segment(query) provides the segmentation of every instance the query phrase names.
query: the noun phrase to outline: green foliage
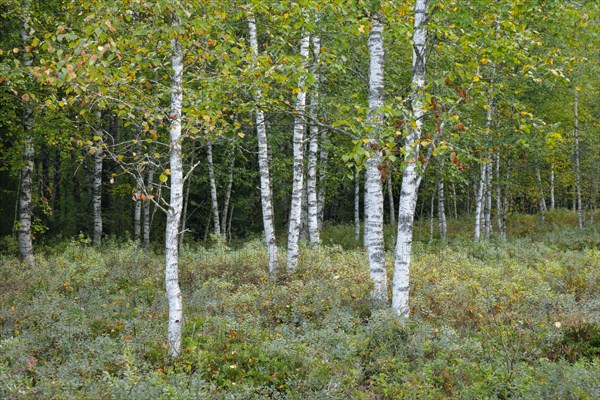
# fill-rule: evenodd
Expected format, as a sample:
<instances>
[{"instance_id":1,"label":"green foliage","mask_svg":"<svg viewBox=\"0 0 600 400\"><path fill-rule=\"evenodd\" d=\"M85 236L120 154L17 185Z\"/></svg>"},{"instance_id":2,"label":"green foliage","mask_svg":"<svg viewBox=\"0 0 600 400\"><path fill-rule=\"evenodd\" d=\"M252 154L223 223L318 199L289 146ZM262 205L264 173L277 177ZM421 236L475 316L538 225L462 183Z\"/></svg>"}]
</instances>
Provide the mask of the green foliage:
<instances>
[{"instance_id":1,"label":"green foliage","mask_svg":"<svg viewBox=\"0 0 600 400\"><path fill-rule=\"evenodd\" d=\"M599 255L597 246L578 247L587 240L575 240L576 233L568 233L569 240L559 240L552 230L534 234L545 241L527 238L474 243L458 238L445 243L415 244L411 292L412 319L403 324L386 310L370 311L370 286L364 251L331 244L318 251L303 247L298 270L276 282L268 279L266 250L259 240L234 250L219 242L207 249L186 243L181 254L181 278L186 316L182 357L175 361L169 360L162 335L167 314L162 275L162 256L140 250L134 243L109 243L99 249L91 248L84 236L44 248L45 257L38 257L39 269L25 270L12 254L0 258L0 396L4 398L217 398L299 399L314 398L390 399L401 398L594 398L598 396L600 321L597 314L600 283ZM328 240L343 239L343 231L353 237L352 226L327 228Z\"/></svg>"}]
</instances>

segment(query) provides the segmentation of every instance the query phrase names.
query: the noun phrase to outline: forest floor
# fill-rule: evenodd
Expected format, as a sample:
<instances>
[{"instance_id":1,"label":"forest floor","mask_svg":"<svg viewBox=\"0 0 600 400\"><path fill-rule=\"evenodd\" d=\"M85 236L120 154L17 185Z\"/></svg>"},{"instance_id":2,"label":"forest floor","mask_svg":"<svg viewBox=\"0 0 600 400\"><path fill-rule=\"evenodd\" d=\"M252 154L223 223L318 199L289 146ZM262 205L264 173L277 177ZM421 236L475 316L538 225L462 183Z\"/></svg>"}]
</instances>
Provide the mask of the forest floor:
<instances>
[{"instance_id":1,"label":"forest floor","mask_svg":"<svg viewBox=\"0 0 600 400\"><path fill-rule=\"evenodd\" d=\"M222 245L185 244L182 249L180 271L186 315L182 356L174 362L167 357L165 343L167 314L162 254L141 251L134 243L109 240L100 249L92 248L84 237L38 248L36 269L26 269L14 254L10 239L4 239L0 259L0 398L5 399L101 399L360 399L521 398L600 399L600 224L578 231L571 212L548 213L545 224L539 224L536 216L513 216L509 232L512 238L473 243L466 229L471 220L450 220L450 240L428 242L429 222L418 225L411 276L411 319L402 324L386 310L370 310L367 254L353 241L352 226L333 226L324 230L321 250L303 247L298 270L276 282L268 280L266 247L256 239L235 250ZM393 266L392 251L388 251L388 266ZM394 238L389 233L386 240L389 249Z\"/></svg>"}]
</instances>

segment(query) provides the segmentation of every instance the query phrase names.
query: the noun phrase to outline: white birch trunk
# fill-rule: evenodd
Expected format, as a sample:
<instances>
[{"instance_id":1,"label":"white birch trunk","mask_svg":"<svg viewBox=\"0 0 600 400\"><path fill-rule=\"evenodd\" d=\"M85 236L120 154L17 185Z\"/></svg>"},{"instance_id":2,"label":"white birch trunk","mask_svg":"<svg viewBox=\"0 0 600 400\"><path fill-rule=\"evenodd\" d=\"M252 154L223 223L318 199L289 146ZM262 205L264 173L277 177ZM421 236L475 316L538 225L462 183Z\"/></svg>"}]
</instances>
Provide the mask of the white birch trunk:
<instances>
[{"instance_id":1,"label":"white birch trunk","mask_svg":"<svg viewBox=\"0 0 600 400\"><path fill-rule=\"evenodd\" d=\"M228 171L228 177L227 184L225 192L223 210L221 218L221 226L223 230L223 234L226 239L229 231L227 218L229 211L229 205L231 197L232 188L233 182L233 174L235 163L235 157L233 149L230 154L230 161Z\"/></svg>"},{"instance_id":2,"label":"white birch trunk","mask_svg":"<svg viewBox=\"0 0 600 400\"><path fill-rule=\"evenodd\" d=\"M545 214L547 210L544 192L542 186L542 182L540 170L538 166L536 166L536 178L538 186L538 194L539 198L538 202L538 206L540 214L540 219L543 223L545 220Z\"/></svg>"},{"instance_id":3,"label":"white birch trunk","mask_svg":"<svg viewBox=\"0 0 600 400\"><path fill-rule=\"evenodd\" d=\"M272 278L276 275L278 267L278 254L275 235L271 185L269 169L269 157L266 125L263 110L259 107L262 100L262 93L260 89L256 89L254 93L254 100L257 105L255 110L258 145L258 156L261 190L261 199L264 229L266 242L268 247L269 259L269 272ZM253 62L255 64L258 57L258 43L255 19L251 16L248 20L250 45Z\"/></svg>"},{"instance_id":4,"label":"white birch trunk","mask_svg":"<svg viewBox=\"0 0 600 400\"><path fill-rule=\"evenodd\" d=\"M457 200L456 187L455 183L453 181L451 184L452 188L452 192L453 208L453 215L455 219L458 218Z\"/></svg>"},{"instance_id":5,"label":"white birch trunk","mask_svg":"<svg viewBox=\"0 0 600 400\"><path fill-rule=\"evenodd\" d=\"M485 190L485 186L486 178L485 180L486 170L486 164L482 162L480 166L480 172L479 183L477 192L476 196L475 213L475 219L474 240L479 242L481 235L481 224L484 205Z\"/></svg>"},{"instance_id":6,"label":"white birch trunk","mask_svg":"<svg viewBox=\"0 0 600 400\"><path fill-rule=\"evenodd\" d=\"M151 202L149 198L144 201L143 212L143 230L142 247L147 250L149 249L150 245L151 218ZM154 168L150 165L148 169L147 176L147 181L146 185L147 191L150 195L153 182Z\"/></svg>"},{"instance_id":7,"label":"white birch trunk","mask_svg":"<svg viewBox=\"0 0 600 400\"><path fill-rule=\"evenodd\" d=\"M23 124L25 139L23 155L23 165L20 170L21 175L19 197L19 216L18 233L19 249L22 260L27 266L32 267L36 264L33 253L32 224L32 211L33 183L32 176L34 168L35 149L32 137L33 109L29 103L24 106L23 117ZM24 48L29 40L29 1L23 2L23 26L21 32L21 37ZM32 67L32 61L31 57L27 51L23 50L23 63L26 68Z\"/></svg>"},{"instance_id":8,"label":"white birch trunk","mask_svg":"<svg viewBox=\"0 0 600 400\"><path fill-rule=\"evenodd\" d=\"M555 208L555 172L554 163L551 164L550 179L550 210L554 210Z\"/></svg>"},{"instance_id":9,"label":"white birch trunk","mask_svg":"<svg viewBox=\"0 0 600 400\"><path fill-rule=\"evenodd\" d=\"M486 171L485 200L484 215L485 231L485 235L486 239L490 239L492 231L492 221L491 217L492 203L492 164L488 161L486 164Z\"/></svg>"},{"instance_id":10,"label":"white birch trunk","mask_svg":"<svg viewBox=\"0 0 600 400\"><path fill-rule=\"evenodd\" d=\"M136 188L135 195L136 199L134 203L134 232L133 237L134 241L139 243L141 236L141 226L142 206L142 202L140 199L141 191Z\"/></svg>"},{"instance_id":11,"label":"white birch trunk","mask_svg":"<svg viewBox=\"0 0 600 400\"><path fill-rule=\"evenodd\" d=\"M447 237L447 226L445 208L445 198L444 183L442 179L438 184L438 218L439 230L441 238L444 239Z\"/></svg>"},{"instance_id":12,"label":"white birch trunk","mask_svg":"<svg viewBox=\"0 0 600 400\"><path fill-rule=\"evenodd\" d=\"M360 241L360 232L361 228L360 223L360 173L358 168L355 169L354 202L354 217L355 239L358 244Z\"/></svg>"},{"instance_id":13,"label":"white birch trunk","mask_svg":"<svg viewBox=\"0 0 600 400\"><path fill-rule=\"evenodd\" d=\"M93 155L93 171L92 194L93 222L93 245L97 246L101 245L103 228L102 217L102 183L103 161L102 140L102 123L101 121L102 115L100 111L96 112L97 122L100 126L96 133L99 139L94 141L96 149Z\"/></svg>"},{"instance_id":14,"label":"white birch trunk","mask_svg":"<svg viewBox=\"0 0 600 400\"><path fill-rule=\"evenodd\" d=\"M211 196L211 207L213 216L214 228L214 232L217 237L221 237L222 235L220 220L218 201L217 194L217 186L215 177L212 147L212 143L209 139L207 142L207 159L208 165L209 177Z\"/></svg>"},{"instance_id":15,"label":"white birch trunk","mask_svg":"<svg viewBox=\"0 0 600 400\"><path fill-rule=\"evenodd\" d=\"M414 94L411 105L413 114L414 124L409 123L409 131L404 148L408 163L403 173L398 215L398 231L396 244L392 296L392 309L400 318L408 317L410 313L409 304L409 284L414 218L419 186L421 181L417 169L417 162L420 148L417 142L421 136L424 113L424 95L426 64L426 49L427 27L426 23L428 0L415 0L415 11L413 41L413 62L412 83Z\"/></svg>"},{"instance_id":16,"label":"white birch trunk","mask_svg":"<svg viewBox=\"0 0 600 400\"><path fill-rule=\"evenodd\" d=\"M328 153L326 148L324 145L325 140L327 136L327 131L323 129L320 134L321 141L319 157L319 165L320 163L317 201L318 227L319 231L323 230L322 229L324 216L324 210L326 191L326 184L325 186L327 169Z\"/></svg>"},{"instance_id":17,"label":"white birch trunk","mask_svg":"<svg viewBox=\"0 0 600 400\"><path fill-rule=\"evenodd\" d=\"M318 218L317 169L318 153L319 127L315 124L310 124L310 136L308 152L307 169L307 202L308 224L309 237L311 246L318 247L320 243L320 234ZM319 97L319 73L318 68L320 57L320 37L315 35L312 39L313 64L312 73L314 77L315 84L311 96L310 107L310 111L313 117L317 117Z\"/></svg>"},{"instance_id":18,"label":"white birch trunk","mask_svg":"<svg viewBox=\"0 0 600 400\"><path fill-rule=\"evenodd\" d=\"M191 176L186 185L184 181L184 191L185 191L183 203L183 207L181 221L181 225L179 239L179 247L183 246L185 236L187 228L187 213L189 202L189 198L191 182ZM189 163L191 168L193 168L194 164L195 155L196 149L195 143L194 143L191 154Z\"/></svg>"},{"instance_id":19,"label":"white birch trunk","mask_svg":"<svg viewBox=\"0 0 600 400\"><path fill-rule=\"evenodd\" d=\"M139 244L141 237L141 228L142 206L142 202L140 198L142 193L140 186L137 182L134 195L134 202L133 225L133 240ZM141 141L138 141L138 145L136 147L136 154L141 154ZM136 173L140 173L139 169Z\"/></svg>"},{"instance_id":20,"label":"white birch trunk","mask_svg":"<svg viewBox=\"0 0 600 400\"><path fill-rule=\"evenodd\" d=\"M485 236L488 237L489 228L487 223L488 210L486 208L488 201L488 161L482 161L480 168L480 173L478 189L476 197L475 219L474 240L479 241L481 236L482 222ZM489 137L489 133L491 128L493 116L493 106L491 98L488 104L489 106L486 113L486 131L485 138L486 144ZM491 205L491 198L489 202Z\"/></svg>"},{"instance_id":21,"label":"white birch trunk","mask_svg":"<svg viewBox=\"0 0 600 400\"><path fill-rule=\"evenodd\" d=\"M370 276L374 283L372 298L377 306L387 305L388 297L383 228L384 222L384 200L381 174L379 168L382 162L382 155L378 135L383 119L381 108L384 103L384 48L382 15L378 13L371 18L372 26L369 36L368 44L370 57L369 76L369 120L372 131L369 136L370 140L366 148L370 155L366 162L365 191L365 243L369 257L370 269Z\"/></svg>"},{"instance_id":22,"label":"white birch trunk","mask_svg":"<svg viewBox=\"0 0 600 400\"><path fill-rule=\"evenodd\" d=\"M431 196L430 205L430 214L429 235L429 240L430 244L433 240L434 236L434 216L435 208L434 210L435 205L434 200L435 202L435 188L432 192Z\"/></svg>"},{"instance_id":23,"label":"white birch trunk","mask_svg":"<svg viewBox=\"0 0 600 400\"><path fill-rule=\"evenodd\" d=\"M170 167L171 171L170 182L170 199L167 214L165 243L166 261L165 275L166 279L166 289L169 307L168 330L169 356L178 357L181 351L181 339L183 320L183 306L178 274L178 257L179 253L178 240L183 202L183 171L181 133L183 91L182 87L183 69L183 53L182 46L177 37L171 40L172 57L171 96L170 125L169 129L170 139ZM177 28L178 22L174 16L173 27Z\"/></svg>"},{"instance_id":24,"label":"white birch trunk","mask_svg":"<svg viewBox=\"0 0 600 400\"><path fill-rule=\"evenodd\" d=\"M496 187L496 223L499 234L503 237L505 237L505 233L503 225L503 214L504 212L502 198L502 191L503 185L501 184L500 165L500 156L498 152L495 158L495 165Z\"/></svg>"},{"instance_id":25,"label":"white birch trunk","mask_svg":"<svg viewBox=\"0 0 600 400\"><path fill-rule=\"evenodd\" d=\"M582 210L581 187L580 155L579 138L579 126L578 107L579 101L578 92L576 88L575 92L574 111L574 129L575 147L574 151L575 161L576 183L576 198L577 202L576 204L578 221L578 225L579 229L583 229L584 225Z\"/></svg>"},{"instance_id":26,"label":"white birch trunk","mask_svg":"<svg viewBox=\"0 0 600 400\"><path fill-rule=\"evenodd\" d=\"M306 92L305 88L306 82L306 73L304 70L309 54L309 48L310 40L309 36L305 36L301 39L300 50L300 56L302 57L303 71L298 83L298 92L296 96L293 136L293 176L291 202L288 237L287 256L287 268L289 271L293 270L297 267L299 252L299 241L302 211L302 203L304 179L304 136L305 126Z\"/></svg>"},{"instance_id":27,"label":"white birch trunk","mask_svg":"<svg viewBox=\"0 0 600 400\"><path fill-rule=\"evenodd\" d=\"M389 211L390 217L390 223L393 227L396 223L396 214L394 200L392 181L392 174L390 170L388 177L387 178L388 200Z\"/></svg>"}]
</instances>

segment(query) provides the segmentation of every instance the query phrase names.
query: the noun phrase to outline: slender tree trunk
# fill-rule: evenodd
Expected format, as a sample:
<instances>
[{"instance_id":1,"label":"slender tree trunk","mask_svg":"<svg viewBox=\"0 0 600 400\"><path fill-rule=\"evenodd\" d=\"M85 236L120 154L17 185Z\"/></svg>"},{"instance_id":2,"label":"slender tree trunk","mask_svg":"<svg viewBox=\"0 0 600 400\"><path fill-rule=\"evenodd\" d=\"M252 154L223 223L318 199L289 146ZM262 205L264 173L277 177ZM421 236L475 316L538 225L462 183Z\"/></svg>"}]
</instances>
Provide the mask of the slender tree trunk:
<instances>
[{"instance_id":1,"label":"slender tree trunk","mask_svg":"<svg viewBox=\"0 0 600 400\"><path fill-rule=\"evenodd\" d=\"M370 269L370 275L374 283L372 298L376 306L387 305L388 297L383 228L384 222L384 199L381 173L379 169L382 162L382 153L380 149L379 137L378 133L383 120L381 109L384 103L384 48L382 15L378 13L371 17L372 26L368 43L370 59L369 74L369 119L372 131L369 135L370 142L366 145L366 150L370 155L366 162L365 193L365 243L369 257Z\"/></svg>"},{"instance_id":2,"label":"slender tree trunk","mask_svg":"<svg viewBox=\"0 0 600 400\"><path fill-rule=\"evenodd\" d=\"M23 165L21 168L20 191L19 196L19 222L18 226L19 248L21 257L25 264L31 267L35 265L35 261L33 253L32 223L33 178L35 151L32 135L33 111L32 103L26 102L23 113L23 125L25 137L23 155ZM23 17L21 35L24 49L28 45L30 26L30 2L27 0L23 2ZM24 50L22 53L24 66L28 69L32 67L32 59L30 53Z\"/></svg>"},{"instance_id":3,"label":"slender tree trunk","mask_svg":"<svg viewBox=\"0 0 600 400\"><path fill-rule=\"evenodd\" d=\"M501 234L505 239L507 236L507 227L509 207L509 195L507 186L510 181L510 158L508 158L506 162L506 171L505 180L506 184L504 186L503 196L502 213L502 230Z\"/></svg>"},{"instance_id":4,"label":"slender tree trunk","mask_svg":"<svg viewBox=\"0 0 600 400\"><path fill-rule=\"evenodd\" d=\"M322 229L324 217L324 210L326 191L326 184L325 186L327 169L328 153L326 147L324 143L327 136L327 130L323 129L320 133L321 145L320 144L319 165L320 165L319 172L319 177L318 188L317 203L318 225L319 231L323 230Z\"/></svg>"},{"instance_id":5,"label":"slender tree trunk","mask_svg":"<svg viewBox=\"0 0 600 400\"><path fill-rule=\"evenodd\" d=\"M486 202L484 215L485 215L484 222L485 220L485 233L486 239L490 239L492 231L492 221L491 217L492 213L492 163L488 161L486 164L486 182L485 189L486 187L485 202Z\"/></svg>"},{"instance_id":6,"label":"slender tree trunk","mask_svg":"<svg viewBox=\"0 0 600 400\"><path fill-rule=\"evenodd\" d=\"M53 213L55 220L59 221L60 217L60 197L61 193L60 189L61 181L61 153L59 149L54 150L53 181Z\"/></svg>"},{"instance_id":7,"label":"slender tree trunk","mask_svg":"<svg viewBox=\"0 0 600 400\"><path fill-rule=\"evenodd\" d=\"M431 194L430 205L430 212L429 217L430 215L429 234L429 243L433 242L434 236L434 226L435 200L435 189L434 189Z\"/></svg>"},{"instance_id":8,"label":"slender tree trunk","mask_svg":"<svg viewBox=\"0 0 600 400\"><path fill-rule=\"evenodd\" d=\"M555 172L554 163L551 164L550 179L550 210L554 210L555 208Z\"/></svg>"},{"instance_id":9,"label":"slender tree trunk","mask_svg":"<svg viewBox=\"0 0 600 400\"><path fill-rule=\"evenodd\" d=\"M396 221L396 214L394 200L392 181L392 175L390 170L390 173L387 178L388 197L388 201L390 218L390 224L395 227Z\"/></svg>"},{"instance_id":10,"label":"slender tree trunk","mask_svg":"<svg viewBox=\"0 0 600 400\"><path fill-rule=\"evenodd\" d=\"M223 232L224 237L227 238L228 236L228 231L229 227L227 219L229 211L229 207L231 196L233 181L233 174L235 163L235 155L233 147L230 154L230 160L228 170L228 177L227 182L224 199L223 211L221 217L222 218L221 225Z\"/></svg>"},{"instance_id":11,"label":"slender tree trunk","mask_svg":"<svg viewBox=\"0 0 600 400\"><path fill-rule=\"evenodd\" d=\"M142 191L139 184L136 184L134 196L134 214L133 218L134 232L133 237L134 241L139 244L141 237L141 226L142 206L142 202L141 197ZM136 150L137 154L141 154L141 141L138 140L138 144Z\"/></svg>"},{"instance_id":12,"label":"slender tree trunk","mask_svg":"<svg viewBox=\"0 0 600 400\"><path fill-rule=\"evenodd\" d=\"M355 241L360 244L360 233L361 229L360 218L360 173L358 168L355 169L354 202L354 214L355 236Z\"/></svg>"},{"instance_id":13,"label":"slender tree trunk","mask_svg":"<svg viewBox=\"0 0 600 400\"><path fill-rule=\"evenodd\" d=\"M453 207L453 215L456 220L458 217L457 204L457 200L456 187L454 182L453 181L451 185L452 189L452 193Z\"/></svg>"},{"instance_id":14,"label":"slender tree trunk","mask_svg":"<svg viewBox=\"0 0 600 400\"><path fill-rule=\"evenodd\" d=\"M487 201L488 185L488 161L482 160L480 168L480 175L478 189L476 198L475 219L474 240L479 242L481 235L481 224L483 219L484 225L484 232L486 237L488 237L488 210L486 210ZM489 104L486 114L486 129L485 140L488 140L493 118L493 106L491 98ZM489 203L491 204L491 198Z\"/></svg>"},{"instance_id":15,"label":"slender tree trunk","mask_svg":"<svg viewBox=\"0 0 600 400\"><path fill-rule=\"evenodd\" d=\"M96 114L99 128L96 132L97 139L94 141L96 149L93 155L93 172L92 195L93 219L93 245L97 246L101 245L103 228L102 213L102 180L103 166L102 133L103 129L102 124L102 114L99 110Z\"/></svg>"},{"instance_id":16,"label":"slender tree trunk","mask_svg":"<svg viewBox=\"0 0 600 400\"><path fill-rule=\"evenodd\" d=\"M579 101L578 92L576 88L575 92L574 111L574 123L575 153L575 161L576 183L577 210L578 224L579 229L583 229L584 225L582 210L581 187L580 157L579 136L579 120L578 109Z\"/></svg>"},{"instance_id":17,"label":"slender tree trunk","mask_svg":"<svg viewBox=\"0 0 600 400\"><path fill-rule=\"evenodd\" d=\"M447 235L447 228L445 208L445 199L444 182L442 178L438 184L438 208L439 228L440 234L442 239L446 239Z\"/></svg>"},{"instance_id":18,"label":"slender tree trunk","mask_svg":"<svg viewBox=\"0 0 600 400\"><path fill-rule=\"evenodd\" d=\"M303 180L304 182L302 192L301 216L300 229L299 240L303 242L309 241L308 218L308 194L306 185L307 180L305 176ZM304 151L306 154L306 149Z\"/></svg>"},{"instance_id":19,"label":"slender tree trunk","mask_svg":"<svg viewBox=\"0 0 600 400\"><path fill-rule=\"evenodd\" d=\"M190 176L186 186L186 182L183 183L185 192L184 196L181 223L180 233L179 238L179 245L180 247L184 244L184 239L187 228L187 219L189 200L190 191L191 183L191 176ZM190 168L193 168L195 161L196 144L194 143L192 148L192 152L190 158Z\"/></svg>"},{"instance_id":20,"label":"slender tree trunk","mask_svg":"<svg viewBox=\"0 0 600 400\"><path fill-rule=\"evenodd\" d=\"M181 216L183 204L183 176L182 143L181 131L183 91L182 85L183 71L183 50L180 40L176 37L171 40L172 59L171 106L170 115L171 121L169 129L170 139L170 199L167 213L165 246L166 260L165 274L166 278L166 289L169 307L168 330L169 356L178 357L181 352L181 340L183 321L183 306L178 273L179 240ZM177 28L179 24L177 17L173 15L173 28Z\"/></svg>"},{"instance_id":21,"label":"slender tree trunk","mask_svg":"<svg viewBox=\"0 0 600 400\"><path fill-rule=\"evenodd\" d=\"M32 223L32 206L33 184L32 175L34 167L34 161L35 153L33 141L31 134L32 112L32 108L28 106L25 108L23 121L25 130L25 141L23 157L23 165L21 169L21 176L19 202L19 223L18 227L19 237L19 248L21 257L25 264L31 267L35 265L35 261L33 253L32 232L31 234Z\"/></svg>"},{"instance_id":22,"label":"slender tree trunk","mask_svg":"<svg viewBox=\"0 0 600 400\"><path fill-rule=\"evenodd\" d=\"M135 242L139 242L141 237L141 228L142 206L142 202L140 199L141 191L138 189L136 189L136 199L134 202L134 233L133 238Z\"/></svg>"},{"instance_id":23,"label":"slender tree trunk","mask_svg":"<svg viewBox=\"0 0 600 400\"><path fill-rule=\"evenodd\" d=\"M411 107L413 113L409 127L409 132L405 142L404 151L409 162L404 170L399 205L398 230L395 253L395 260L393 280L392 310L400 317L408 317L410 313L409 304L409 285L410 269L413 234L413 225L419 187L421 182L416 161L420 152L418 141L421 136L424 113L423 103L425 98L426 49L427 29L427 14L428 0L415 0L415 11L413 41L413 69L412 84L414 92Z\"/></svg>"},{"instance_id":24,"label":"slender tree trunk","mask_svg":"<svg viewBox=\"0 0 600 400\"><path fill-rule=\"evenodd\" d=\"M500 168L500 154L498 153L495 158L494 167L495 165L496 189L495 193L496 195L496 223L498 231L501 237L505 237L505 233L503 225L503 212L504 214L502 199L502 192L503 186L501 181Z\"/></svg>"},{"instance_id":25,"label":"slender tree trunk","mask_svg":"<svg viewBox=\"0 0 600 400\"><path fill-rule=\"evenodd\" d=\"M320 234L318 218L317 169L318 153L319 127L315 124L310 124L310 137L308 153L307 170L307 199L308 227L310 242L313 247L318 247L320 243ZM315 35L312 39L313 53L313 65L312 72L316 84L311 95L310 106L310 111L315 118L318 112L319 92L319 72L318 68L320 57L320 37Z\"/></svg>"},{"instance_id":26,"label":"slender tree trunk","mask_svg":"<svg viewBox=\"0 0 600 400\"><path fill-rule=\"evenodd\" d=\"M304 71L299 80L296 97L293 140L293 176L291 202L288 237L287 269L291 271L297 267L299 252L299 240L302 211L302 203L304 180L304 138L305 124L306 92L304 88L306 81L306 74ZM309 47L310 39L308 35L301 38L300 55L303 60L303 69L309 55Z\"/></svg>"},{"instance_id":27,"label":"slender tree trunk","mask_svg":"<svg viewBox=\"0 0 600 400\"><path fill-rule=\"evenodd\" d=\"M42 168L41 177L41 183L40 192L43 198L47 200L51 197L50 181L49 170L50 172L49 163L49 158L50 158L48 146L44 141L41 147L41 170Z\"/></svg>"},{"instance_id":28,"label":"slender tree trunk","mask_svg":"<svg viewBox=\"0 0 600 400\"><path fill-rule=\"evenodd\" d=\"M151 202L149 198L144 201L143 212L143 236L142 247L147 250L150 248L150 242L151 220ZM149 165L147 176L147 184L146 182L147 191L150 195L153 183L154 167L151 165Z\"/></svg>"},{"instance_id":29,"label":"slender tree trunk","mask_svg":"<svg viewBox=\"0 0 600 400\"><path fill-rule=\"evenodd\" d=\"M212 147L212 143L209 139L207 142L207 156L209 176L211 196L211 207L213 216L214 228L215 235L218 237L222 236L220 221L219 209L217 195L217 187L214 169L213 156Z\"/></svg>"},{"instance_id":30,"label":"slender tree trunk","mask_svg":"<svg viewBox=\"0 0 600 400\"><path fill-rule=\"evenodd\" d=\"M276 275L278 267L278 257L273 216L272 191L269 170L269 157L266 125L263 111L260 107L262 100L262 93L260 89L254 90L254 100L257 105L255 110L258 145L258 157L261 187L261 198L264 230L269 254L269 272L272 277ZM251 52L253 63L256 63L258 56L258 44L255 19L251 16L248 20Z\"/></svg>"},{"instance_id":31,"label":"slender tree trunk","mask_svg":"<svg viewBox=\"0 0 600 400\"><path fill-rule=\"evenodd\" d=\"M481 223L484 204L485 183L486 167L485 163L480 164L480 175L478 188L476 197L475 212L475 221L474 240L479 242L481 234Z\"/></svg>"},{"instance_id":32,"label":"slender tree trunk","mask_svg":"<svg viewBox=\"0 0 600 400\"><path fill-rule=\"evenodd\" d=\"M544 192L542 186L542 182L540 170L538 166L536 166L536 178L538 186L538 193L539 198L538 202L538 206L540 214L540 218L541 222L545 222L545 214L547 210Z\"/></svg>"},{"instance_id":33,"label":"slender tree trunk","mask_svg":"<svg viewBox=\"0 0 600 400\"><path fill-rule=\"evenodd\" d=\"M228 221L227 220L228 224L227 231L226 231L228 236L227 236L230 241L232 238L231 232L231 228L233 216L234 207L232 204L231 210Z\"/></svg>"}]
</instances>

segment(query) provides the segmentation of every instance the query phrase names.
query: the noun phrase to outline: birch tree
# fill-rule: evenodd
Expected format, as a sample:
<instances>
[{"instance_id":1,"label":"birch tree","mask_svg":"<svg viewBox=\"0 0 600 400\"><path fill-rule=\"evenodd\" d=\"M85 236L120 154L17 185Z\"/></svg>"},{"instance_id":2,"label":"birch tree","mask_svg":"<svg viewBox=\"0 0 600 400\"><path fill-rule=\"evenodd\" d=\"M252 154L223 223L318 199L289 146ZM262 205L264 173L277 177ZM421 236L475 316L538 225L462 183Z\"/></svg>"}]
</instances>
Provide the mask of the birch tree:
<instances>
[{"instance_id":1,"label":"birch tree","mask_svg":"<svg viewBox=\"0 0 600 400\"><path fill-rule=\"evenodd\" d=\"M317 180L317 170L319 143L319 126L313 123L310 126L307 166L307 202L308 224L310 242L313 247L318 247L320 243L320 235L318 219L318 203ZM310 111L314 119L317 115L319 104L319 69L320 51L321 44L319 35L312 36L312 50L313 56L311 72L315 83L312 89L310 103Z\"/></svg>"},{"instance_id":2,"label":"birch tree","mask_svg":"<svg viewBox=\"0 0 600 400\"><path fill-rule=\"evenodd\" d=\"M102 145L103 134L102 119L102 111L96 111L96 117L99 127L96 131L94 138L95 149L93 151L92 192L93 229L93 243L95 247L101 245L103 228L102 215L102 185L103 163L104 155Z\"/></svg>"},{"instance_id":3,"label":"birch tree","mask_svg":"<svg viewBox=\"0 0 600 400\"><path fill-rule=\"evenodd\" d=\"M32 176L34 168L35 149L32 135L33 121L33 106L27 101L24 107L22 120L24 133L23 162L20 172L19 215L18 233L19 249L21 257L25 264L29 266L34 266L35 262L33 251L32 224L32 217L33 181ZM29 1L23 1L23 8L21 38L24 49L30 38L30 5ZM30 53L26 49L23 53L23 65L26 69L30 69L33 63Z\"/></svg>"},{"instance_id":4,"label":"birch tree","mask_svg":"<svg viewBox=\"0 0 600 400\"><path fill-rule=\"evenodd\" d=\"M396 243L392 295L392 309L400 317L408 317L410 312L408 303L409 297L409 283L414 217L419 187L421 179L418 173L417 161L420 147L417 142L421 136L424 113L424 97L426 65L427 13L429 0L416 0L413 37L413 60L412 85L414 93L411 103L412 115L409 131L404 147L404 151L407 162L403 175L399 205L397 242Z\"/></svg>"},{"instance_id":5,"label":"birch tree","mask_svg":"<svg viewBox=\"0 0 600 400\"><path fill-rule=\"evenodd\" d=\"M183 74L183 49L179 38L176 34L171 40L171 101L169 134L170 140L169 161L171 174L170 179L170 199L167 211L166 232L165 238L166 268L165 272L166 282L166 289L169 306L168 331L169 355L177 358L181 352L181 341L183 321L183 305L178 272L179 268L178 257L179 253L178 240L183 202L183 183L182 132ZM177 15L173 11L172 16L172 29L178 32L179 22Z\"/></svg>"},{"instance_id":6,"label":"birch tree","mask_svg":"<svg viewBox=\"0 0 600 400\"><path fill-rule=\"evenodd\" d=\"M305 86L307 82L306 70L305 66L309 55L310 36L306 35L301 38L300 49L300 55L302 62L301 75L298 82L298 86L294 91L296 94L296 100L294 110L293 145L293 176L291 201L288 236L287 257L287 269L291 271L297 267L299 252L299 242L301 222L304 179L304 134L306 126L305 118L306 100L306 91Z\"/></svg>"},{"instance_id":7,"label":"birch tree","mask_svg":"<svg viewBox=\"0 0 600 400\"><path fill-rule=\"evenodd\" d=\"M574 142L574 155L575 163L576 185L576 202L578 225L579 229L583 229L584 225L582 208L581 187L581 177L580 156L579 133L579 91L577 87L575 88L574 103L574 126L573 130Z\"/></svg>"},{"instance_id":8,"label":"birch tree","mask_svg":"<svg viewBox=\"0 0 600 400\"><path fill-rule=\"evenodd\" d=\"M209 176L209 180L211 196L211 208L213 216L214 232L217 237L221 237L222 233L219 213L219 209L217 195L217 187L214 169L213 157L212 144L211 140L207 140L207 157Z\"/></svg>"},{"instance_id":9,"label":"birch tree","mask_svg":"<svg viewBox=\"0 0 600 400\"><path fill-rule=\"evenodd\" d=\"M366 163L365 186L365 243L369 257L370 275L374 283L372 296L374 303L382 305L388 302L387 284L387 275L385 265L385 255L383 229L384 220L384 201L380 166L382 162L382 155L379 137L383 118L381 111L384 101L384 48L383 33L384 27L381 13L375 12L371 18L372 25L368 40L369 54L369 122L371 131L368 138L367 149L368 157Z\"/></svg>"},{"instance_id":10,"label":"birch tree","mask_svg":"<svg viewBox=\"0 0 600 400\"><path fill-rule=\"evenodd\" d=\"M261 108L262 98L262 92L260 88L256 88L254 91L256 125L258 144L258 158L260 178L260 186L264 233L268 248L269 258L269 272L272 277L277 273L278 265L278 254L275 236L272 191L269 167L269 157L266 126L264 113ZM258 44L256 24L254 16L251 15L248 20L250 48L252 57L253 67L256 67L258 56Z\"/></svg>"}]
</instances>

